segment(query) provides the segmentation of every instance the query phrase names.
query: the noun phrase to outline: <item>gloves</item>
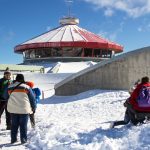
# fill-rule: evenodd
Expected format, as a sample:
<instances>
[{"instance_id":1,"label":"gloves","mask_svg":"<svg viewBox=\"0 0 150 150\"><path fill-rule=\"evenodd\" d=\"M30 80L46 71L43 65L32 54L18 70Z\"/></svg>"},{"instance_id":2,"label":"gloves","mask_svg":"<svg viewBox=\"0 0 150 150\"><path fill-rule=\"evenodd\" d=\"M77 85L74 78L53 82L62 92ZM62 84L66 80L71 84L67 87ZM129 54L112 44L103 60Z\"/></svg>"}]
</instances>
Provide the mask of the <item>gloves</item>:
<instances>
[{"instance_id":1,"label":"gloves","mask_svg":"<svg viewBox=\"0 0 150 150\"><path fill-rule=\"evenodd\" d=\"M35 113L35 109L32 109L32 112Z\"/></svg>"},{"instance_id":2,"label":"gloves","mask_svg":"<svg viewBox=\"0 0 150 150\"><path fill-rule=\"evenodd\" d=\"M126 102L123 104L125 108L126 106L127 108L127 103Z\"/></svg>"}]
</instances>

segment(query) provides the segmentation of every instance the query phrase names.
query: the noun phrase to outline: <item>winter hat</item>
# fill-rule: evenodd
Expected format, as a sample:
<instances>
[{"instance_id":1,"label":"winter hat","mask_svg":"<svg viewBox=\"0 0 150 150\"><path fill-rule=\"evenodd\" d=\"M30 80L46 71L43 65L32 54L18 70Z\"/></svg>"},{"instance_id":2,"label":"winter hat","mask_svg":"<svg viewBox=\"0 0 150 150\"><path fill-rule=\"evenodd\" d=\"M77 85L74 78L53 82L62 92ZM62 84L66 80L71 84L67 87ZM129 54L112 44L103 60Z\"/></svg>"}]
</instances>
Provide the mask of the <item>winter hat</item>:
<instances>
[{"instance_id":1,"label":"winter hat","mask_svg":"<svg viewBox=\"0 0 150 150\"><path fill-rule=\"evenodd\" d=\"M7 67L4 73L4 75L8 75L7 74L11 75L11 73L9 69L9 67Z\"/></svg>"},{"instance_id":2,"label":"winter hat","mask_svg":"<svg viewBox=\"0 0 150 150\"><path fill-rule=\"evenodd\" d=\"M16 81L21 82L25 82L24 77L24 75L22 74L17 74L16 79Z\"/></svg>"},{"instance_id":3,"label":"winter hat","mask_svg":"<svg viewBox=\"0 0 150 150\"><path fill-rule=\"evenodd\" d=\"M5 70L4 75L10 74L11 76L11 72L10 71L6 71Z\"/></svg>"},{"instance_id":4,"label":"winter hat","mask_svg":"<svg viewBox=\"0 0 150 150\"><path fill-rule=\"evenodd\" d=\"M29 86L31 87L29 88L33 88L34 87L34 83L30 81L28 81L25 83Z\"/></svg>"},{"instance_id":5,"label":"winter hat","mask_svg":"<svg viewBox=\"0 0 150 150\"><path fill-rule=\"evenodd\" d=\"M144 83L142 84L149 82L149 77L146 76L141 79L141 83Z\"/></svg>"}]
</instances>

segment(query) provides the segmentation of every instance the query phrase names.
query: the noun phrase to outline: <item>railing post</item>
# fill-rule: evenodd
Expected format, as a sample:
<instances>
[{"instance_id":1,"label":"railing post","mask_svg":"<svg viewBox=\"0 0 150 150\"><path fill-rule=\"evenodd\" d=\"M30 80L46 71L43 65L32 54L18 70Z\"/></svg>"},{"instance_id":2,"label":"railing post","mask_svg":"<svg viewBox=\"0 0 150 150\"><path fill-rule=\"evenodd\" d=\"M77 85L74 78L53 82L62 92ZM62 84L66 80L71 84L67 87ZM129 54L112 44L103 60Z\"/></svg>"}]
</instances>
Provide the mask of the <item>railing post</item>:
<instances>
[{"instance_id":1,"label":"railing post","mask_svg":"<svg viewBox=\"0 0 150 150\"><path fill-rule=\"evenodd\" d=\"M42 98L44 101L44 91L42 91Z\"/></svg>"}]
</instances>

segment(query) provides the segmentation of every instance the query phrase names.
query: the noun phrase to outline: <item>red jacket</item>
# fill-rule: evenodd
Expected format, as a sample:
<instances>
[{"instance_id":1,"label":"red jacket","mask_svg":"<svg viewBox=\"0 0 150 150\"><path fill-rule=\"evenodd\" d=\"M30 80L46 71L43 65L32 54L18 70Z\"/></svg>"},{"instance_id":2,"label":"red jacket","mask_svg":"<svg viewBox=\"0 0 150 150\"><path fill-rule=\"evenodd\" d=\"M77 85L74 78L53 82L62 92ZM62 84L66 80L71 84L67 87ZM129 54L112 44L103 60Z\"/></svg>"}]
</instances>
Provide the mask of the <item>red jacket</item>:
<instances>
[{"instance_id":1,"label":"red jacket","mask_svg":"<svg viewBox=\"0 0 150 150\"><path fill-rule=\"evenodd\" d=\"M140 89L141 91L142 86L150 86L150 82L143 84L142 83L138 85L137 86L136 88L131 95L130 100L129 98L129 102L133 107L133 109L138 111L139 112L150 112L150 108L144 107L140 108L142 107L138 107L137 100L137 99L139 95Z\"/></svg>"}]
</instances>

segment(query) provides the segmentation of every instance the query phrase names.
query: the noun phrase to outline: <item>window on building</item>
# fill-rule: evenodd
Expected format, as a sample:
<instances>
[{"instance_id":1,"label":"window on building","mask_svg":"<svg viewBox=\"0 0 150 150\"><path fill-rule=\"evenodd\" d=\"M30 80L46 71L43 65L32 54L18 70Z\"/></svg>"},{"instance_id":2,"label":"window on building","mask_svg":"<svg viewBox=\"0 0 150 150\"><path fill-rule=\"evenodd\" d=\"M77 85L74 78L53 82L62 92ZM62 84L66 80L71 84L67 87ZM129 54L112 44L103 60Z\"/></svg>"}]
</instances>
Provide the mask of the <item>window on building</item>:
<instances>
[{"instance_id":1,"label":"window on building","mask_svg":"<svg viewBox=\"0 0 150 150\"><path fill-rule=\"evenodd\" d=\"M88 48L85 48L84 51L84 56L87 57L92 57L92 49Z\"/></svg>"}]
</instances>

